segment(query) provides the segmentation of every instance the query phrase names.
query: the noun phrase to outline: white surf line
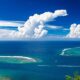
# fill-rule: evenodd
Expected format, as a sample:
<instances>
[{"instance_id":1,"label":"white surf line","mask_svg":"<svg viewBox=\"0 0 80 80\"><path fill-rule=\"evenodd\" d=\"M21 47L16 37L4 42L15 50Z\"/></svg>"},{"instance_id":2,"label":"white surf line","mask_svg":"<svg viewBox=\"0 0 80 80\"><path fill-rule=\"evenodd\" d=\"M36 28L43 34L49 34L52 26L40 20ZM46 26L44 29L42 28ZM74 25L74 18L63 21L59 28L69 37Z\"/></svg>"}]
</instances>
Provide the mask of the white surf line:
<instances>
[{"instance_id":1,"label":"white surf line","mask_svg":"<svg viewBox=\"0 0 80 80\"><path fill-rule=\"evenodd\" d=\"M72 48L66 48L64 49L63 49L60 55L64 56L65 52L66 51Z\"/></svg>"},{"instance_id":2,"label":"white surf line","mask_svg":"<svg viewBox=\"0 0 80 80\"><path fill-rule=\"evenodd\" d=\"M80 64L79 66L75 65L55 65L58 67L80 67Z\"/></svg>"},{"instance_id":3,"label":"white surf line","mask_svg":"<svg viewBox=\"0 0 80 80\"><path fill-rule=\"evenodd\" d=\"M80 48L80 47L66 48L62 50L61 54L60 54L61 56L69 56L69 55L66 54L66 55L65 55L65 51L70 50L70 49ZM71 56L71 55L70 56Z\"/></svg>"},{"instance_id":4,"label":"white surf line","mask_svg":"<svg viewBox=\"0 0 80 80\"><path fill-rule=\"evenodd\" d=\"M0 56L0 58L8 58L12 59L10 58L15 59L22 59L29 60L33 62L37 62L36 59L30 57L20 56Z\"/></svg>"}]
</instances>

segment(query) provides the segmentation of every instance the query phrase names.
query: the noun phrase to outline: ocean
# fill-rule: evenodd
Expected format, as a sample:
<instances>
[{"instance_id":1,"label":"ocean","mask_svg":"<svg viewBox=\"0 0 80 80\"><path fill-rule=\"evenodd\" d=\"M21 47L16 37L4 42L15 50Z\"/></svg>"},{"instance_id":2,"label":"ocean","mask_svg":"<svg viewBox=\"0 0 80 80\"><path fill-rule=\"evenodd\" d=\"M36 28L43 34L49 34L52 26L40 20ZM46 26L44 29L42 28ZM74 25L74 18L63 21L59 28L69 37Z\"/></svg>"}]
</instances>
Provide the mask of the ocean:
<instances>
[{"instance_id":1,"label":"ocean","mask_svg":"<svg viewBox=\"0 0 80 80\"><path fill-rule=\"evenodd\" d=\"M80 41L0 41L0 80L65 80L66 75L70 75L73 76L73 73L77 71L78 72L80 73L80 47L79 49L80 45Z\"/></svg>"}]
</instances>

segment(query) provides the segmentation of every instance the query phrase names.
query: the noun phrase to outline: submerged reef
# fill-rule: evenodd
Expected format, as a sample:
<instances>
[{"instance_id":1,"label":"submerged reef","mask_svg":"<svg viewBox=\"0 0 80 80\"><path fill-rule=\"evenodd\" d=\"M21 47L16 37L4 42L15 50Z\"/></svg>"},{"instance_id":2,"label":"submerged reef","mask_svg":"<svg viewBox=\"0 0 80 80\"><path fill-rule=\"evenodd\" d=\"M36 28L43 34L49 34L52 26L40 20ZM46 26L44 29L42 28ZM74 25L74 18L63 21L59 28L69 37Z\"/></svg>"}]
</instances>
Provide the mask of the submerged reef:
<instances>
[{"instance_id":1,"label":"submerged reef","mask_svg":"<svg viewBox=\"0 0 80 80\"><path fill-rule=\"evenodd\" d=\"M35 59L30 57L18 56L0 56L0 62L13 63L19 64L32 63L36 63L38 61Z\"/></svg>"},{"instance_id":2,"label":"submerged reef","mask_svg":"<svg viewBox=\"0 0 80 80\"><path fill-rule=\"evenodd\" d=\"M73 48L67 48L63 49L60 55L65 56L80 56L80 47L75 47Z\"/></svg>"}]
</instances>

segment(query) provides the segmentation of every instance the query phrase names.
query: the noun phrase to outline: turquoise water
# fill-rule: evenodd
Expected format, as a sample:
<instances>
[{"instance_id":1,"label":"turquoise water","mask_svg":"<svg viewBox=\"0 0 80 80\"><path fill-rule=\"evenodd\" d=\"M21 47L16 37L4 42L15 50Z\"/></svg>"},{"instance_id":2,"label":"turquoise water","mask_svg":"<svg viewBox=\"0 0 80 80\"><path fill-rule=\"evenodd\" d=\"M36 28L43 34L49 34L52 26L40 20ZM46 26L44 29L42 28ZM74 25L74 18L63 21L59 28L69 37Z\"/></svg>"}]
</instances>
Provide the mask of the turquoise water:
<instances>
[{"instance_id":1,"label":"turquoise water","mask_svg":"<svg viewBox=\"0 0 80 80\"><path fill-rule=\"evenodd\" d=\"M40 62L41 61L30 57L20 56L0 56L0 62L8 63L15 64L21 64L34 63Z\"/></svg>"},{"instance_id":2,"label":"turquoise water","mask_svg":"<svg viewBox=\"0 0 80 80\"><path fill-rule=\"evenodd\" d=\"M61 55L66 56L80 56L80 47L76 47L72 48L66 48L63 50L62 51Z\"/></svg>"},{"instance_id":3,"label":"turquoise water","mask_svg":"<svg viewBox=\"0 0 80 80\"><path fill-rule=\"evenodd\" d=\"M3 80L65 80L65 76L67 75L71 75L76 71L80 72L80 47L79 49L80 45L80 42L78 41L72 41L74 42L68 41L4 41L0 42L0 79Z\"/></svg>"}]
</instances>

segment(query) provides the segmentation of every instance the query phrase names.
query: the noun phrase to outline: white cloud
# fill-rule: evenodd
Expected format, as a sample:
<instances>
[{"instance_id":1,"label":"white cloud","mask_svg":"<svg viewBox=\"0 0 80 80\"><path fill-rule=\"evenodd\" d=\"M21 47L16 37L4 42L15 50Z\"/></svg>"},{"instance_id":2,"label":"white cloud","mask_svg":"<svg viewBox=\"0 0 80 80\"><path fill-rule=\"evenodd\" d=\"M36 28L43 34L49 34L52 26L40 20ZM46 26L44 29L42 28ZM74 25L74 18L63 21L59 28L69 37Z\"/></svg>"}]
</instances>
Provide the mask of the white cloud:
<instances>
[{"instance_id":1,"label":"white cloud","mask_svg":"<svg viewBox=\"0 0 80 80\"><path fill-rule=\"evenodd\" d=\"M60 16L67 16L67 11L65 10L57 10L54 12L46 12L42 14L34 14L34 15L29 17L29 18L25 23L23 26L24 27L20 27L23 25L17 22L16 23L14 22L1 21L0 24L0 26L18 26L18 31L3 30L0 30L0 38L14 38L12 39L17 38L40 38L46 35L47 35L48 31L45 29L46 25L47 22L51 21Z\"/></svg>"},{"instance_id":2,"label":"white cloud","mask_svg":"<svg viewBox=\"0 0 80 80\"><path fill-rule=\"evenodd\" d=\"M72 38L80 38L80 24L75 24L75 23L71 25L69 34L65 37Z\"/></svg>"},{"instance_id":3,"label":"white cloud","mask_svg":"<svg viewBox=\"0 0 80 80\"><path fill-rule=\"evenodd\" d=\"M69 31L69 28L63 28L63 30L68 31Z\"/></svg>"},{"instance_id":4,"label":"white cloud","mask_svg":"<svg viewBox=\"0 0 80 80\"><path fill-rule=\"evenodd\" d=\"M16 27L24 25L20 22L18 21L17 21L0 21L0 26L5 26L3 27L8 26Z\"/></svg>"},{"instance_id":5,"label":"white cloud","mask_svg":"<svg viewBox=\"0 0 80 80\"><path fill-rule=\"evenodd\" d=\"M46 23L53 20L58 17L61 16L66 16L67 15L67 11L65 10L57 10L54 12L46 12L42 14L35 14L32 16L30 16L28 20L27 20L22 28L18 28L19 32L23 34L24 36L27 35L29 36L27 37L38 38L39 38L47 34L48 31L44 29Z\"/></svg>"},{"instance_id":6,"label":"white cloud","mask_svg":"<svg viewBox=\"0 0 80 80\"><path fill-rule=\"evenodd\" d=\"M46 25L47 28L54 29L59 29L64 28L62 26L58 26L50 25Z\"/></svg>"}]
</instances>

